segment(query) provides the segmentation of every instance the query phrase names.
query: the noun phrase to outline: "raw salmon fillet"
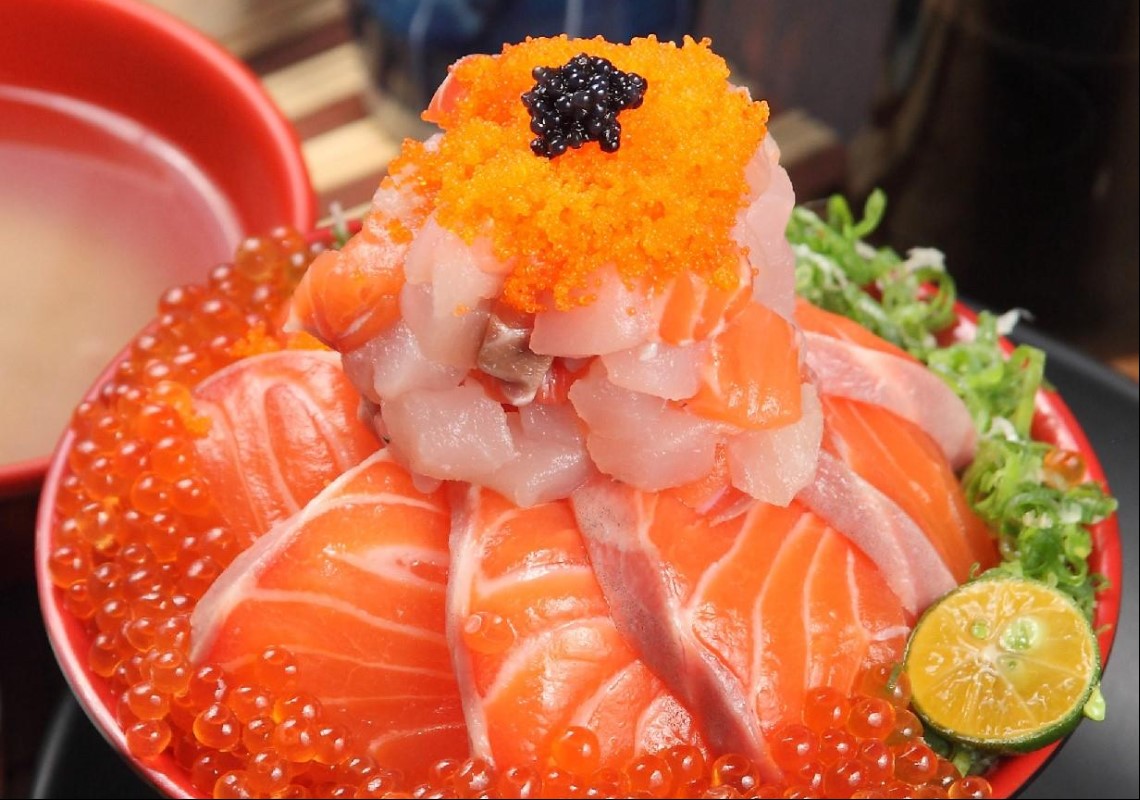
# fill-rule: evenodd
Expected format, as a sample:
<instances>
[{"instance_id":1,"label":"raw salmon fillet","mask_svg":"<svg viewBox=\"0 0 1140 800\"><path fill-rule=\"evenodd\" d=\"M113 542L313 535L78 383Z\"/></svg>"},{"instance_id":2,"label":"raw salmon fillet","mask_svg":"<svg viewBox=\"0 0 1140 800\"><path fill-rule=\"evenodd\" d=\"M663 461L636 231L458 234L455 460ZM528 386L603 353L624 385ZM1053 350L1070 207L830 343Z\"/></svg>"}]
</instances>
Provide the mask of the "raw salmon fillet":
<instances>
[{"instance_id":1,"label":"raw salmon fillet","mask_svg":"<svg viewBox=\"0 0 1140 800\"><path fill-rule=\"evenodd\" d=\"M885 408L839 397L826 397L822 400L826 422L825 447L843 460L861 477L891 499L920 526L958 583L968 580L974 567L985 569L997 563L998 555L994 539L985 524L969 507L960 484L934 442L919 428Z\"/></svg>"},{"instance_id":2,"label":"raw salmon fillet","mask_svg":"<svg viewBox=\"0 0 1140 800\"><path fill-rule=\"evenodd\" d=\"M824 335L901 358L919 364L917 359L899 347L882 338L858 323L844 316L819 308L803 298L797 297L795 303L795 318L798 325L804 330Z\"/></svg>"},{"instance_id":3,"label":"raw salmon fillet","mask_svg":"<svg viewBox=\"0 0 1140 800\"><path fill-rule=\"evenodd\" d=\"M682 742L704 746L692 716L628 646L616 628L594 574L569 504L562 500L522 509L486 489L470 488L455 502L449 599L448 630L474 754L502 764L547 764L553 739L572 726L588 727L599 737L601 766L621 769L630 758L646 752L657 753Z\"/></svg>"},{"instance_id":4,"label":"raw salmon fillet","mask_svg":"<svg viewBox=\"0 0 1140 800\"><path fill-rule=\"evenodd\" d=\"M192 657L195 662L209 661L238 672L268 646L282 646L294 655L299 667L299 690L320 699L325 720L347 727L381 763L397 765L412 776L441 758L466 756L467 736L444 626L450 516L441 491L429 494L418 491L406 471L381 450L333 482L300 512L274 528L235 559L201 599L192 616Z\"/></svg>"},{"instance_id":5,"label":"raw salmon fillet","mask_svg":"<svg viewBox=\"0 0 1140 800\"><path fill-rule=\"evenodd\" d=\"M729 519L700 515L672 493L642 494L602 478L577 491L571 500L595 570L618 627L641 657L690 708L698 708L713 750L743 752L758 764L766 781L781 777L764 737L783 722L798 721L806 689L825 683L849 694L858 673L866 665L899 659L908 632L907 615L873 563L852 543L796 502L785 508L754 502Z\"/></svg>"},{"instance_id":6,"label":"raw salmon fillet","mask_svg":"<svg viewBox=\"0 0 1140 800\"><path fill-rule=\"evenodd\" d=\"M799 348L794 327L774 311L758 303L751 303L711 342L709 362L702 370L701 384L696 395L686 403L686 408L699 416L732 424L746 430L769 429L794 422L801 414L801 377Z\"/></svg>"},{"instance_id":7,"label":"raw salmon fillet","mask_svg":"<svg viewBox=\"0 0 1140 800\"><path fill-rule=\"evenodd\" d=\"M342 371L337 353L312 350L287 350L247 357L203 380L194 390L194 411L210 419L208 435L196 441L198 466L222 515L244 546L260 536L275 523L294 514L337 477L381 446L373 430L358 418L359 395Z\"/></svg>"},{"instance_id":8,"label":"raw salmon fillet","mask_svg":"<svg viewBox=\"0 0 1140 800\"><path fill-rule=\"evenodd\" d=\"M290 326L307 330L334 349L344 353L350 352L391 327L400 318L399 293L405 282L404 262L414 229L420 225L424 216L416 193L400 189L401 175L387 177L378 189L360 230L342 249L325 251L308 267L292 298Z\"/></svg>"},{"instance_id":9,"label":"raw salmon fillet","mask_svg":"<svg viewBox=\"0 0 1140 800\"><path fill-rule=\"evenodd\" d=\"M850 320L820 309L800 299L797 305L796 318L803 332L805 363L821 396L838 396L881 406L917 425L932 438L954 469L960 469L972 461L977 437L972 418L964 403L942 379L913 357Z\"/></svg>"}]
</instances>

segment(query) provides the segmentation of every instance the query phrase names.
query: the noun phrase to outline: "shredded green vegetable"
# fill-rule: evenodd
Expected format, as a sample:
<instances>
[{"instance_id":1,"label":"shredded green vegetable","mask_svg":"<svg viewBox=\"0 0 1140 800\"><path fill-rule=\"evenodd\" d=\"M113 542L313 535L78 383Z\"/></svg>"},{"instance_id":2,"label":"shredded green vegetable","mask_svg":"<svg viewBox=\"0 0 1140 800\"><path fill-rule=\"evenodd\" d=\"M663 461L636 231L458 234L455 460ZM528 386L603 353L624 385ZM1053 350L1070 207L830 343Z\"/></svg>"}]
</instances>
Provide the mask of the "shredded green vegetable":
<instances>
[{"instance_id":1,"label":"shredded green vegetable","mask_svg":"<svg viewBox=\"0 0 1140 800\"><path fill-rule=\"evenodd\" d=\"M1103 577L1089 574L1088 559L1091 552L1091 537L1087 527L1114 512L1117 502L1106 495L1098 483L1088 482L1069 485L1056 477L1050 479L1044 462L1053 447L1030 439L1030 429L1034 412L1034 399L1044 379L1045 354L1036 348L1020 345L1006 358L1000 349L998 317L982 312L974 341L955 343L928 354L927 365L946 380L967 405L981 434L975 459L963 476L963 488L972 507L995 531L1003 560L1000 571L1041 580L1070 594L1091 620L1096 592L1104 585Z\"/></svg>"},{"instance_id":2,"label":"shredded green vegetable","mask_svg":"<svg viewBox=\"0 0 1140 800\"><path fill-rule=\"evenodd\" d=\"M1000 420L1005 420L1012 425L1017 438L1028 439L1034 414L1035 397L1044 380L1045 353L1039 349L1024 345L1018 346L1007 358L1000 348L999 319L992 314L981 312L973 341L959 342L930 352L925 359L928 367L942 377L966 403L979 432L985 434Z\"/></svg>"},{"instance_id":3,"label":"shredded green vegetable","mask_svg":"<svg viewBox=\"0 0 1140 800\"><path fill-rule=\"evenodd\" d=\"M937 346L934 334L954 322L955 285L944 269L942 253L926 247L910 250L904 260L891 248L875 248L863 241L879 225L886 207L885 194L876 189L865 204L863 219L856 222L845 199L835 195L828 201L826 221L805 207L794 208L787 233L796 257L796 293L823 309L849 317L881 337L922 358Z\"/></svg>"},{"instance_id":4,"label":"shredded green vegetable","mask_svg":"<svg viewBox=\"0 0 1140 800\"><path fill-rule=\"evenodd\" d=\"M976 456L961 478L967 500L996 536L1002 561L995 571L1035 578L1059 588L1072 596L1091 620L1097 593L1107 584L1103 576L1089 573L1088 559L1092 548L1089 526L1111 515L1118 505L1096 482L1071 483L1046 465L1053 446L1030 438L1036 396L1044 381L1045 353L1023 344L1006 356L999 341L1017 315L980 314L975 339L939 346L936 335L954 323L956 291L953 280L944 270L941 252L927 249L910 250L905 260L888 248L874 248L862 240L876 228L885 213L886 196L877 189L867 201L861 222L855 220L845 199L835 196L828 201L826 220L802 206L794 210L787 233L796 257L796 292L816 305L848 317L919 358L964 400L979 434ZM938 741L936 749L952 759L963 774L982 772L991 765L994 757L952 742Z\"/></svg>"}]
</instances>

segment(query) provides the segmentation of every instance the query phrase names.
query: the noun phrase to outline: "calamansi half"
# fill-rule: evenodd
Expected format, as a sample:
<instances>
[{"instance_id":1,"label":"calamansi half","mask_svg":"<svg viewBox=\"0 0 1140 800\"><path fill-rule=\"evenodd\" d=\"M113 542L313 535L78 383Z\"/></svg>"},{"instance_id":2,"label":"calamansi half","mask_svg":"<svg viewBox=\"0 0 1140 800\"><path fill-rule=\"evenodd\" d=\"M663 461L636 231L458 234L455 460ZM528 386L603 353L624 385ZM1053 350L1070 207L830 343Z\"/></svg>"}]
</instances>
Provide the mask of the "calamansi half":
<instances>
[{"instance_id":1,"label":"calamansi half","mask_svg":"<svg viewBox=\"0 0 1140 800\"><path fill-rule=\"evenodd\" d=\"M928 725L944 736L983 749L1012 752L1032 751L1071 732L1099 681L1100 663L1096 638L1085 615L1066 594L1041 582L1002 575L972 581L947 594L927 610L914 628L904 658L913 693L912 705Z\"/></svg>"}]
</instances>

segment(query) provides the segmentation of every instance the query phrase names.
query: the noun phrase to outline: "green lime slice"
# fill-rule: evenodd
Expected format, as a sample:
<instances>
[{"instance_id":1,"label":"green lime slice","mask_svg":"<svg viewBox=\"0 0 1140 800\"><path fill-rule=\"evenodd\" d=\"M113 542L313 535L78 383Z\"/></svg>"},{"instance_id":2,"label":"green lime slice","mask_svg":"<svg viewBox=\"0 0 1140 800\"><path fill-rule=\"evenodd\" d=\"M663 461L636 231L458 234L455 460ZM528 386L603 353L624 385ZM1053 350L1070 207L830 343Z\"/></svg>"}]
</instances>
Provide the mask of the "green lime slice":
<instances>
[{"instance_id":1,"label":"green lime slice","mask_svg":"<svg viewBox=\"0 0 1140 800\"><path fill-rule=\"evenodd\" d=\"M982 749L1010 752L1028 752L1068 734L1079 721L1086 704L1099 699L1100 660L1095 635L1086 617L1067 595L1043 583L1018 577L994 576L967 583L938 600L918 621L907 645L904 663L913 689L913 707L926 724L945 737Z\"/></svg>"}]
</instances>

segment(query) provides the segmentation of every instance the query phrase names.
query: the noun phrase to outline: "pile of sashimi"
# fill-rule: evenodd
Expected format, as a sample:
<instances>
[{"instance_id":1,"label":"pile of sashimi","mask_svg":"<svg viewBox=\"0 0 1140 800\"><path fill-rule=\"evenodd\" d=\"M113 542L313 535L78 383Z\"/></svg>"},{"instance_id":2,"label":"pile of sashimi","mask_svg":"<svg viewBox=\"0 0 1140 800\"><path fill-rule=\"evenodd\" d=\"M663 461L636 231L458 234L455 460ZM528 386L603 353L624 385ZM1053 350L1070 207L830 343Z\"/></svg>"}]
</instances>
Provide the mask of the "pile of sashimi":
<instances>
[{"instance_id":1,"label":"pile of sashimi","mask_svg":"<svg viewBox=\"0 0 1140 800\"><path fill-rule=\"evenodd\" d=\"M909 634L926 611L982 572L1033 579L1066 598L1086 626L1099 584L1088 568L1090 528L1114 508L1075 451L1031 438L1041 354L999 350L1003 321L984 316L973 337L956 336L953 288L933 250L901 257L862 242L875 220L856 222L838 199L825 219L795 206L794 192L767 124L768 106L729 82L726 64L703 42L537 39L456 62L423 117L442 131L425 142L406 141L356 232L327 247L284 229L249 241L204 284L168 291L153 323L77 414L55 506L55 546L48 563L63 606L90 631L89 669L99 678L133 757L179 775L186 790L213 797L988 797L993 752L923 726L904 664ZM1081 705L1092 716L1099 700L1093 674ZM973 700L997 691L979 672ZM1018 482L1034 486L1032 508Z\"/></svg>"}]
</instances>

